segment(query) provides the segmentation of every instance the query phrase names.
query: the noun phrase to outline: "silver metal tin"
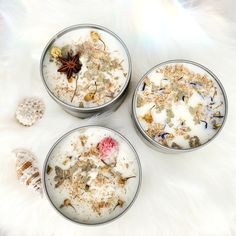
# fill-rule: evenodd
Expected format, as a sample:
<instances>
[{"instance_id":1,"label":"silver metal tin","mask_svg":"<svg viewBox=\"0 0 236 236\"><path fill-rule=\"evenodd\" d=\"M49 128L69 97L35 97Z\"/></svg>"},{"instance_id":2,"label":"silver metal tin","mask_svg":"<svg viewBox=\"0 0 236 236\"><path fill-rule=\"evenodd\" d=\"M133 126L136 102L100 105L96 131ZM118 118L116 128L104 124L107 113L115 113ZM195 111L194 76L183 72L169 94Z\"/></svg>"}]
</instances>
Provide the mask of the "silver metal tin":
<instances>
[{"instance_id":1,"label":"silver metal tin","mask_svg":"<svg viewBox=\"0 0 236 236\"><path fill-rule=\"evenodd\" d=\"M93 24L77 24L64 29L53 36L44 49L41 57L40 64L40 72L43 83L47 91L52 98L67 112L74 116L80 117L81 118L85 118L108 111L115 111L122 103L126 96L131 77L132 69L131 58L127 47L120 37L110 30L102 26L97 25ZM75 106L69 105L57 98L49 88L45 80L43 73L43 61L46 54L51 45L55 42L55 40L59 38L63 35L71 31L79 29L83 29L81 28L86 28L97 29L108 33L114 37L120 42L124 49L127 55L128 61L128 66L129 68L126 82L119 94L112 100L102 105L90 108L80 108Z\"/></svg>"},{"instance_id":2,"label":"silver metal tin","mask_svg":"<svg viewBox=\"0 0 236 236\"><path fill-rule=\"evenodd\" d=\"M104 224L109 223L117 219L127 212L128 210L134 203L137 198L138 194L140 190L142 179L142 169L138 154L137 153L135 149L128 139L124 137L121 133L118 132L113 129L102 126L92 125L88 125L86 126L82 126L69 131L59 138L53 145L49 151L45 160L42 173L43 179L43 186L44 192L48 200L53 208L62 216L66 219L74 223L82 225L91 226L101 225ZM115 217L109 220L104 222L91 224L87 223L79 222L72 219L61 213L50 198L45 182L47 168L47 164L51 154L55 147L65 138L72 133L80 129L84 128L88 128L91 127L98 127L103 128L115 133L123 139L130 147L134 153L135 154L138 166L139 177L137 189L133 199L130 203L125 210Z\"/></svg>"},{"instance_id":3,"label":"silver metal tin","mask_svg":"<svg viewBox=\"0 0 236 236\"><path fill-rule=\"evenodd\" d=\"M145 73L138 83L134 92L132 99L132 118L133 122L138 134L141 138L147 145L155 150L165 153L173 154L187 152L196 150L203 147L212 141L220 132L223 128L224 124L225 124L228 112L228 101L226 93L224 88L222 84L215 74L210 71L209 69L198 63L188 60L180 59L177 59L173 60L169 60L158 64ZM223 95L225 102L225 112L224 119L222 125L213 137L205 143L199 146L194 148L184 149L177 149L166 147L158 143L148 136L145 131L141 126L139 122L136 114L135 103L136 99L137 91L144 78L152 71L157 68L164 65L168 64L171 63L182 63L191 64L196 66L204 70L212 76L213 78L218 84L223 94Z\"/></svg>"}]
</instances>

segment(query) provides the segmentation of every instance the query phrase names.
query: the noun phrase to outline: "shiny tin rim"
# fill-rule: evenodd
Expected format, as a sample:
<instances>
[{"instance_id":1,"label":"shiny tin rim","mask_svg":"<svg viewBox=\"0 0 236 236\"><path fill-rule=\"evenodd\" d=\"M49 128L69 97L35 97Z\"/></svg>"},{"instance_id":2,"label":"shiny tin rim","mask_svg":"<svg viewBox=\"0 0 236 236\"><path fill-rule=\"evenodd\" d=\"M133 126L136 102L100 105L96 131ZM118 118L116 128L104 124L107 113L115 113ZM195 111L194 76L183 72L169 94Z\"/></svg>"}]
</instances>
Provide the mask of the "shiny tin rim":
<instances>
[{"instance_id":1,"label":"shiny tin rim","mask_svg":"<svg viewBox=\"0 0 236 236\"><path fill-rule=\"evenodd\" d=\"M180 59L177 59L173 60L169 60L156 65L146 72L139 81L135 89L132 99L132 110L133 120L138 130L141 134L145 140L146 140L156 148L161 151L163 151L169 153L180 153L192 151L199 149L203 147L209 143L218 136L218 135L223 128L225 124L227 118L228 112L228 101L226 93L224 88L222 84L216 75L207 68L204 66L198 63L188 60ZM212 77L217 83L222 92L224 98L225 104L225 112L224 119L222 125L218 131L217 131L213 137L203 144L197 147L185 149L176 149L168 147L166 147L158 143L148 136L145 131L141 126L140 122L138 120L136 112L135 104L137 93L137 91L140 85L143 81L145 77L155 69L165 65L167 64L171 64L172 63L182 63L191 64L200 68L204 70L209 74L212 76Z\"/></svg>"},{"instance_id":2,"label":"shiny tin rim","mask_svg":"<svg viewBox=\"0 0 236 236\"><path fill-rule=\"evenodd\" d=\"M40 72L43 83L47 90L47 91L52 98L58 103L66 108L70 110L74 110L78 112L96 112L101 110L101 109L114 103L121 97L127 88L131 78L132 68L131 58L127 47L120 37L110 30L102 26L94 24L77 24L68 27L60 31L49 40L43 51L40 61ZM128 72L127 79L124 85L118 95L113 99L105 104L94 107L88 108L80 108L76 106L70 105L64 102L55 96L48 86L45 80L43 72L43 62L46 54L48 50L55 41L62 36L67 33L71 31L79 29L83 29L84 28L88 28L100 30L105 32L111 35L119 41L124 49L128 59Z\"/></svg>"},{"instance_id":3,"label":"shiny tin rim","mask_svg":"<svg viewBox=\"0 0 236 236\"><path fill-rule=\"evenodd\" d=\"M135 149L128 139L124 137L121 133L118 132L113 129L102 126L94 125L85 125L87 126L82 126L71 130L60 137L54 144L49 151L46 158L44 163L42 177L43 175L43 188L48 200L55 210L66 219L74 223L82 225L91 226L101 225L112 222L113 221L117 219L127 212L131 207L137 198L138 194L139 193L142 180L142 170L140 160L138 155ZM78 130L85 128L89 128L92 127L102 128L115 133L130 146L135 155L138 167L139 178L136 192L132 200L128 206L119 214L115 217L106 221L97 223L87 223L76 221L68 217L58 210L58 208L56 207L51 199L47 190L46 183L46 174L47 164L52 152L59 143L65 138Z\"/></svg>"}]
</instances>

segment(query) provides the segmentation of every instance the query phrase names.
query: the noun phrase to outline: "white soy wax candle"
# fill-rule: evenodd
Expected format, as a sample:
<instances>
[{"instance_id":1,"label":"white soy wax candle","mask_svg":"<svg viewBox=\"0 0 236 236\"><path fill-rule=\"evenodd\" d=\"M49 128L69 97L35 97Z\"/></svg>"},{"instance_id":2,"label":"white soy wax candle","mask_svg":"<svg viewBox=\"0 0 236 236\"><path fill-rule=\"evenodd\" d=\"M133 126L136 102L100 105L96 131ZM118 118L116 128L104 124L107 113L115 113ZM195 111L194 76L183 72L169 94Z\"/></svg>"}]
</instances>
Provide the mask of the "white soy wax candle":
<instances>
[{"instance_id":1,"label":"white soy wax candle","mask_svg":"<svg viewBox=\"0 0 236 236\"><path fill-rule=\"evenodd\" d=\"M56 35L49 43L44 51L41 62L41 72L43 80L50 95L66 110L79 116L85 113L102 112L120 105L123 96L129 83L131 72L131 65L129 53L126 47L119 37L112 32L100 26L88 25L78 25L64 30Z\"/></svg>"},{"instance_id":2,"label":"white soy wax candle","mask_svg":"<svg viewBox=\"0 0 236 236\"><path fill-rule=\"evenodd\" d=\"M45 164L44 173L44 180L46 193L50 201L57 210L65 217L75 222L83 224L101 224L112 220L116 218L126 211L133 202L137 195L140 183L141 175L141 168L137 154L129 142L122 136L113 130L98 126L89 126L79 128L70 132L65 135L54 145L49 154Z\"/></svg>"},{"instance_id":3,"label":"white soy wax candle","mask_svg":"<svg viewBox=\"0 0 236 236\"><path fill-rule=\"evenodd\" d=\"M225 121L227 112L227 99L223 88L221 84L214 74L204 67L196 63L183 60L175 60L162 63L149 71L140 81L134 94L133 101L133 113L136 125L139 131L151 144L159 150L166 152L173 152L196 149L212 140L221 129Z\"/></svg>"}]
</instances>

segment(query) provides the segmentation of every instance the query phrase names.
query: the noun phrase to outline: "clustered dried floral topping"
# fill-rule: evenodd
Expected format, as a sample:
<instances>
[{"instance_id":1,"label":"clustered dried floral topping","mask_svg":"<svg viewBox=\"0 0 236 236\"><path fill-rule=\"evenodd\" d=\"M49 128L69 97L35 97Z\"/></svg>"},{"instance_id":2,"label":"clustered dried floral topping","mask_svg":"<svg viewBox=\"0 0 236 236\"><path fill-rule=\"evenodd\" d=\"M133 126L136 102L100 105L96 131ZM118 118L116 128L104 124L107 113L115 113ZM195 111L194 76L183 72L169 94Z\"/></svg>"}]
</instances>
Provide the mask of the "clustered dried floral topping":
<instances>
[{"instance_id":1,"label":"clustered dried floral topping","mask_svg":"<svg viewBox=\"0 0 236 236\"><path fill-rule=\"evenodd\" d=\"M115 98L119 94L127 79L127 74L122 65L124 58L120 58L116 51L111 51L99 33L92 30L85 40L79 39L75 42L66 45L62 47L54 46L50 49L50 58L49 63L55 63L58 68L57 71L62 74L55 74L54 71L50 77L50 68L47 73L47 80L54 80L51 90L57 97L65 102L82 108L85 107L93 107L105 104ZM45 70L47 70L48 65L44 64Z\"/></svg>"},{"instance_id":2,"label":"clustered dried floral topping","mask_svg":"<svg viewBox=\"0 0 236 236\"><path fill-rule=\"evenodd\" d=\"M130 179L137 177L133 175L129 176L123 176L116 168L119 146L118 142L113 137L105 137L100 142L95 145L87 145L88 137L85 135L79 135L80 142L80 146L72 142L73 149L77 150L78 154L76 158L68 155L62 163L66 168L62 168L56 165L52 171L53 167L47 165L47 174L50 175L54 174L55 189L62 188L69 188L70 193L64 200L59 207L61 208L70 207L76 212L76 205L81 204L89 205L91 209L97 216L101 216L104 209L111 213L118 208L123 208L126 202L124 195L126 192L126 185L129 180ZM126 168L128 168L130 164L126 163Z\"/></svg>"},{"instance_id":3,"label":"clustered dried floral topping","mask_svg":"<svg viewBox=\"0 0 236 236\"><path fill-rule=\"evenodd\" d=\"M180 64L172 64L162 67L152 72L144 79L137 92L136 103L136 112L141 125L149 136L157 142L167 147L178 149L184 149L197 147L208 141L217 131L222 125L224 118L224 99L222 93L218 87L217 83L206 75L202 75L191 70L186 65ZM185 110L181 117L175 113L181 105ZM197 105L193 103L193 96L198 101ZM164 122L160 117L165 117ZM196 128L201 131L196 133Z\"/></svg>"}]
</instances>

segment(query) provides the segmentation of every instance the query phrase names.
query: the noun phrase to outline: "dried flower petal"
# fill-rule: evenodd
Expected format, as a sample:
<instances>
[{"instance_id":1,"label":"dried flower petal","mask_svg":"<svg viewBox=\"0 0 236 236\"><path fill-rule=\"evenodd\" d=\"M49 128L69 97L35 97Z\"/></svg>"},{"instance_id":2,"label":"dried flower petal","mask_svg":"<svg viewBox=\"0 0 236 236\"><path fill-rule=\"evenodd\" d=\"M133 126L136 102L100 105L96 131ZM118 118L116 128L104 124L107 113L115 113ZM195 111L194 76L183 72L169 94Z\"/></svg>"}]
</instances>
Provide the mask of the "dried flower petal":
<instances>
[{"instance_id":1,"label":"dried flower petal","mask_svg":"<svg viewBox=\"0 0 236 236\"><path fill-rule=\"evenodd\" d=\"M144 104L144 100L139 94L137 97L137 106L138 108L143 106Z\"/></svg>"},{"instance_id":2,"label":"dried flower petal","mask_svg":"<svg viewBox=\"0 0 236 236\"><path fill-rule=\"evenodd\" d=\"M62 202L64 203L60 205L60 208L66 207L70 206L71 207L75 210L74 206L72 205L70 199L66 199Z\"/></svg>"},{"instance_id":3,"label":"dried flower petal","mask_svg":"<svg viewBox=\"0 0 236 236\"><path fill-rule=\"evenodd\" d=\"M52 171L52 167L49 165L48 164L46 173L49 175Z\"/></svg>"},{"instance_id":4,"label":"dried flower petal","mask_svg":"<svg viewBox=\"0 0 236 236\"><path fill-rule=\"evenodd\" d=\"M143 118L147 123L152 123L153 122L153 118L151 112L150 111L144 115Z\"/></svg>"},{"instance_id":5,"label":"dried flower petal","mask_svg":"<svg viewBox=\"0 0 236 236\"><path fill-rule=\"evenodd\" d=\"M94 40L95 41L99 41L100 40L100 36L97 32L93 31L92 32L91 30L90 35L93 41Z\"/></svg>"},{"instance_id":6,"label":"dried flower petal","mask_svg":"<svg viewBox=\"0 0 236 236\"><path fill-rule=\"evenodd\" d=\"M213 129L218 129L223 125L221 124L217 123L213 125Z\"/></svg>"},{"instance_id":7,"label":"dried flower petal","mask_svg":"<svg viewBox=\"0 0 236 236\"><path fill-rule=\"evenodd\" d=\"M201 145L200 140L198 136L194 136L190 138L189 141L189 145L192 149L193 148L197 147Z\"/></svg>"},{"instance_id":8,"label":"dried flower petal","mask_svg":"<svg viewBox=\"0 0 236 236\"><path fill-rule=\"evenodd\" d=\"M50 52L50 53L53 58L57 58L62 56L61 49L57 47L53 47Z\"/></svg>"},{"instance_id":9,"label":"dried flower petal","mask_svg":"<svg viewBox=\"0 0 236 236\"><path fill-rule=\"evenodd\" d=\"M101 37L97 32L93 31L92 32L91 30L90 35L92 39L92 40L96 42L97 41L101 41L102 42L104 46L104 51L106 47L106 46L104 42L101 38Z\"/></svg>"},{"instance_id":10,"label":"dried flower petal","mask_svg":"<svg viewBox=\"0 0 236 236\"><path fill-rule=\"evenodd\" d=\"M171 146L172 148L177 149L181 149L181 146L179 145L175 142L173 142Z\"/></svg>"},{"instance_id":11,"label":"dried flower petal","mask_svg":"<svg viewBox=\"0 0 236 236\"><path fill-rule=\"evenodd\" d=\"M94 99L95 93L89 92L91 93L87 93L84 97L84 99L87 103L88 102Z\"/></svg>"},{"instance_id":12,"label":"dried flower petal","mask_svg":"<svg viewBox=\"0 0 236 236\"><path fill-rule=\"evenodd\" d=\"M102 160L104 160L110 156L114 153L118 151L118 145L117 141L110 137L107 137L103 139L98 145L99 150L99 154Z\"/></svg>"}]
</instances>

